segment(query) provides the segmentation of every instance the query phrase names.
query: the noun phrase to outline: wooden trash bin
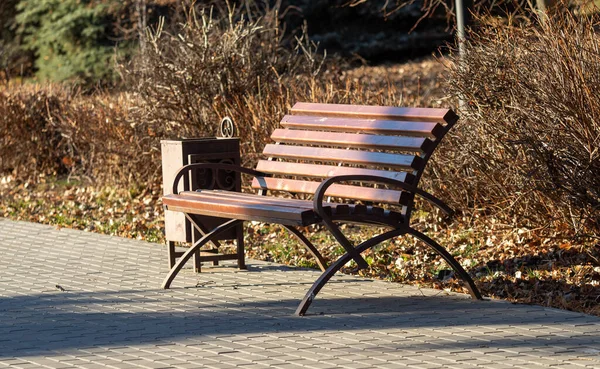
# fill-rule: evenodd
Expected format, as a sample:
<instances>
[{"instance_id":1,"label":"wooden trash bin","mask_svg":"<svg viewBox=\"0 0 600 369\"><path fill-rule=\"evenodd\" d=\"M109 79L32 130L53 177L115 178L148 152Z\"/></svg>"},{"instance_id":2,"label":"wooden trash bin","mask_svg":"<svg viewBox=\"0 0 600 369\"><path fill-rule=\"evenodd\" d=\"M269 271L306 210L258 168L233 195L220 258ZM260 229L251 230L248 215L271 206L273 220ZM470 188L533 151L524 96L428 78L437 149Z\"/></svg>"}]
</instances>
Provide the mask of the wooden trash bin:
<instances>
[{"instance_id":1,"label":"wooden trash bin","mask_svg":"<svg viewBox=\"0 0 600 369\"><path fill-rule=\"evenodd\" d=\"M240 165L239 138L197 138L195 139L161 140L163 187L164 195L171 194L173 189L173 180L178 170L184 165L198 163L218 163ZM195 229L184 213L165 210L165 233L167 242L169 268L174 267L176 259L184 253L175 250L176 242L193 244L202 237L202 233L213 229L227 220L208 216L195 216L203 230ZM209 249L202 249L194 255L194 269L199 273L201 269L201 263L212 261L215 266L221 260L237 260L239 269L245 269L245 264L243 242L243 228L241 224L223 234L214 241ZM241 178L240 173L221 170L197 170L190 175L186 175L179 185L178 191L194 191L198 189L219 189L241 192ZM237 252L233 254L224 254L220 252L220 240L236 240Z\"/></svg>"}]
</instances>

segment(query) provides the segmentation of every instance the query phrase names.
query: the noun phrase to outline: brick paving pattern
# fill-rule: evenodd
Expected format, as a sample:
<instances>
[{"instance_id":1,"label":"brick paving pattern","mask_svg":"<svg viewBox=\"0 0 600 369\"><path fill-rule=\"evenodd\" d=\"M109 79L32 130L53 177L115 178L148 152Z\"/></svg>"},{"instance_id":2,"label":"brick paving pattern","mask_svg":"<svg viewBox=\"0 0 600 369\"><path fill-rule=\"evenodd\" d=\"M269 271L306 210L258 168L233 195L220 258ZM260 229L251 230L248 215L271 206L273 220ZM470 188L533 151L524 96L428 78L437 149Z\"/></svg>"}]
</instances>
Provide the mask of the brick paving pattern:
<instances>
[{"instance_id":1,"label":"brick paving pattern","mask_svg":"<svg viewBox=\"0 0 600 369\"><path fill-rule=\"evenodd\" d=\"M0 219L0 368L268 368L492 368L600 368L600 318L582 314L535 306L515 305L498 301L474 302L467 296L348 276L336 276L322 290L305 318L293 316L294 309L319 272L250 260L249 271L238 271L232 266L205 268L203 274L193 274L190 269L182 271L169 291L159 287L167 271L165 247L157 244L23 222Z\"/></svg>"}]
</instances>

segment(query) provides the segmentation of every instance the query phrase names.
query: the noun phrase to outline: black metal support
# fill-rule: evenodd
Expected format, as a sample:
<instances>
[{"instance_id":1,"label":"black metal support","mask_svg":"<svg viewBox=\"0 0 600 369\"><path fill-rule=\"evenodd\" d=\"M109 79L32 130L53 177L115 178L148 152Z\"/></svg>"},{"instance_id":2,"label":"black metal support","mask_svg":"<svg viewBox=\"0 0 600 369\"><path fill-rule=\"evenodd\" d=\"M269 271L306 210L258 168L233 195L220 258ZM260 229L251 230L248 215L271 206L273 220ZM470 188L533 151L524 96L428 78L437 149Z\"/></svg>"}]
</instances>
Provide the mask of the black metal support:
<instances>
[{"instance_id":1,"label":"black metal support","mask_svg":"<svg viewBox=\"0 0 600 369\"><path fill-rule=\"evenodd\" d=\"M297 237L304 245L313 256L316 260L319 267L324 272L327 268L327 262L320 252L317 249L300 231L295 228L291 226L283 225L283 227L289 231Z\"/></svg>"},{"instance_id":2,"label":"black metal support","mask_svg":"<svg viewBox=\"0 0 600 369\"><path fill-rule=\"evenodd\" d=\"M341 269L346 263L355 258L355 254L359 254L372 247L386 240L401 235L407 231L401 227L381 234L362 243L355 248L352 253L347 252L329 266L325 272L318 278L307 292L296 310L295 314L300 316L304 315L319 292L335 273Z\"/></svg>"},{"instance_id":3,"label":"black metal support","mask_svg":"<svg viewBox=\"0 0 600 369\"><path fill-rule=\"evenodd\" d=\"M239 224L238 227L236 243L237 251L236 251L238 267L239 269L243 270L247 269L245 262L244 238L244 236L242 224Z\"/></svg>"},{"instance_id":4,"label":"black metal support","mask_svg":"<svg viewBox=\"0 0 600 369\"><path fill-rule=\"evenodd\" d=\"M370 248L371 248L384 241L405 234L410 234L424 242L443 258L455 271L458 275L466 284L466 288L474 299L483 300L482 296L471 277L462 267L444 248L427 236L409 227L401 227L383 233L364 242L357 246L353 251L359 254ZM300 316L304 315L319 292L328 281L348 262L355 256L350 253L346 253L333 263L327 269L314 283L304 296L295 313Z\"/></svg>"},{"instance_id":5,"label":"black metal support","mask_svg":"<svg viewBox=\"0 0 600 369\"><path fill-rule=\"evenodd\" d=\"M176 276L185 264L193 255L199 251L202 246L211 241L214 237L218 237L222 233L239 224L243 222L243 220L232 219L220 225L202 237L191 247L183 254L174 267L172 267L170 271L163 281L162 286L163 289L168 289Z\"/></svg>"},{"instance_id":6,"label":"black metal support","mask_svg":"<svg viewBox=\"0 0 600 369\"><path fill-rule=\"evenodd\" d=\"M407 232L425 243L444 259L454 270L457 273L461 280L466 283L466 287L472 297L478 300L483 300L482 296L471 277L449 252L436 242L424 234L412 228L408 228Z\"/></svg>"}]
</instances>

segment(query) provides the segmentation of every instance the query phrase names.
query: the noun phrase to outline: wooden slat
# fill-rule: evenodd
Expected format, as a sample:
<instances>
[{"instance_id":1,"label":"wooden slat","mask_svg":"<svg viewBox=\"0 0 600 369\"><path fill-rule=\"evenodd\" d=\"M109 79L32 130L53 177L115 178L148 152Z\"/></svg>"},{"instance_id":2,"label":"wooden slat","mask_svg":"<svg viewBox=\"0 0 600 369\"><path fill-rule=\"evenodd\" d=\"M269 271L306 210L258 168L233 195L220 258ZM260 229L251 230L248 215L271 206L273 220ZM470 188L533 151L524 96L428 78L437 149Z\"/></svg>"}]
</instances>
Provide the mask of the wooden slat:
<instances>
[{"instance_id":1,"label":"wooden slat","mask_svg":"<svg viewBox=\"0 0 600 369\"><path fill-rule=\"evenodd\" d=\"M432 122L418 122L364 119L356 119L329 117L294 115L285 115L280 124L282 127L291 128L306 129L326 131L359 133L382 134L422 137L431 137L440 138L446 133L446 128L438 123Z\"/></svg>"},{"instance_id":2,"label":"wooden slat","mask_svg":"<svg viewBox=\"0 0 600 369\"><path fill-rule=\"evenodd\" d=\"M295 146L267 144L263 150L263 154L269 157L277 157L297 159L308 159L320 161L340 161L345 163L366 164L389 167L398 168L405 170L417 170L421 169L423 162L421 158L409 155L362 151L326 148Z\"/></svg>"},{"instance_id":3,"label":"wooden slat","mask_svg":"<svg viewBox=\"0 0 600 369\"><path fill-rule=\"evenodd\" d=\"M291 110L292 114L346 117L380 119L402 120L415 121L426 121L442 123L453 124L458 120L458 116L451 110L447 109L421 108L378 106L352 105L346 104L328 104L306 103L299 102L295 104Z\"/></svg>"},{"instance_id":4,"label":"wooden slat","mask_svg":"<svg viewBox=\"0 0 600 369\"><path fill-rule=\"evenodd\" d=\"M163 196L163 203L166 205L172 205L188 203L193 207L204 210L220 207L223 209L234 209L234 213L238 212L242 214L245 207L235 200L229 201L225 200L222 198L208 198L198 193L199 197L189 192L182 192L184 193L167 195ZM257 215L262 211L270 211L280 213L280 217L294 219L296 219L301 212L298 207L293 207L273 205L269 205L257 204L257 206L250 206L246 208L249 210L256 210Z\"/></svg>"},{"instance_id":5,"label":"wooden slat","mask_svg":"<svg viewBox=\"0 0 600 369\"><path fill-rule=\"evenodd\" d=\"M221 190L200 190L198 191L189 191L181 192L180 195L189 196L199 200L204 199L235 201L242 203L272 205L297 209L313 210L313 204L312 200L306 200L286 198L264 196L255 194L234 192Z\"/></svg>"},{"instance_id":6,"label":"wooden slat","mask_svg":"<svg viewBox=\"0 0 600 369\"><path fill-rule=\"evenodd\" d=\"M228 202L237 202L247 204L251 204L272 205L297 209L313 210L314 205L313 200L308 200L257 195L258 194L243 193L221 190L201 190L199 191L187 191L179 193L182 195L193 197L199 201L203 201L204 199L208 199L212 201L217 200ZM332 202L326 202L324 207L325 211L331 214L331 212L340 213L340 209L344 208L348 209L351 205L353 210L355 205L351 204L338 203ZM371 209L371 206L360 205L355 206L359 209ZM397 200L393 203L397 204Z\"/></svg>"},{"instance_id":7,"label":"wooden slat","mask_svg":"<svg viewBox=\"0 0 600 369\"><path fill-rule=\"evenodd\" d=\"M299 209L312 210L314 205L312 200L306 200L265 196L253 194L219 190L203 190L199 191L186 191L179 194L188 197L192 197L200 203L206 201L213 201L217 200L221 203L230 203L245 204L241 206L258 204L263 205L274 205L288 207L294 209ZM363 216L371 214L376 214L380 216L388 217L396 221L400 220L402 214L388 210L380 209L376 207L359 204L347 204L326 202L323 209L330 215L334 214L338 218L343 215L352 216ZM271 215L271 220L274 219Z\"/></svg>"},{"instance_id":8,"label":"wooden slat","mask_svg":"<svg viewBox=\"0 0 600 369\"><path fill-rule=\"evenodd\" d=\"M283 175L293 175L320 178L325 178L342 175L371 175L394 179L401 181L411 182L408 177L413 176L405 172L399 172L371 169L325 165L302 163L295 163L276 161L260 160L257 165L257 170L264 173Z\"/></svg>"},{"instance_id":9,"label":"wooden slat","mask_svg":"<svg viewBox=\"0 0 600 369\"><path fill-rule=\"evenodd\" d=\"M404 201L403 191L399 191L383 189L377 189L369 187L363 187L348 185L332 184L326 193L327 196L366 201L394 204ZM256 189L264 189L284 191L296 193L314 194L321 182L319 182L285 179L277 178L255 177L252 182L252 187Z\"/></svg>"},{"instance_id":10,"label":"wooden slat","mask_svg":"<svg viewBox=\"0 0 600 369\"><path fill-rule=\"evenodd\" d=\"M298 130L284 129L277 129L272 133L271 138L276 142L301 144L320 145L357 148L367 148L379 150L392 150L416 152L422 153L429 152L432 147L432 141L422 137L387 136L367 134L345 133L327 132Z\"/></svg>"},{"instance_id":11,"label":"wooden slat","mask_svg":"<svg viewBox=\"0 0 600 369\"><path fill-rule=\"evenodd\" d=\"M256 221L268 223L296 226L304 226L314 224L319 222L317 218L306 220L282 218L278 218L275 213L270 213L262 215L253 213L249 214L234 212L208 211L203 211L201 214L224 219L235 219L249 221ZM193 206L179 205L171 205L164 207L170 211L188 213L192 214L196 213L200 210Z\"/></svg>"},{"instance_id":12,"label":"wooden slat","mask_svg":"<svg viewBox=\"0 0 600 369\"><path fill-rule=\"evenodd\" d=\"M313 224L318 221L315 213L311 210L264 204L241 203L238 201L232 200L228 201L223 198L220 199L198 198L184 194L172 194L163 196L162 201L168 210L231 219L252 220L291 225L302 225Z\"/></svg>"}]
</instances>

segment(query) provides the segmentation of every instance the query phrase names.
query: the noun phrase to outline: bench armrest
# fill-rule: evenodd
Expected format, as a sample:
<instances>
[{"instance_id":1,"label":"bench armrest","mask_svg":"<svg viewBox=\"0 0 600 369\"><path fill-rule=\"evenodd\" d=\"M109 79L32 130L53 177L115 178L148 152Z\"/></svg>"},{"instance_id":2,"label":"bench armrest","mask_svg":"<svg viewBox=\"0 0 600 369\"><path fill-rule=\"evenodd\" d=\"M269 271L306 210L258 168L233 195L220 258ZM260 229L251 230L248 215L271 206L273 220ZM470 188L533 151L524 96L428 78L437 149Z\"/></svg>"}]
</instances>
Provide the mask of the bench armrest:
<instances>
[{"instance_id":1,"label":"bench armrest","mask_svg":"<svg viewBox=\"0 0 600 369\"><path fill-rule=\"evenodd\" d=\"M240 166L231 164L215 163L195 163L193 164L189 164L184 166L179 169L174 178L173 183L172 194L178 194L178 189L177 189L179 182L186 172L193 170L202 169L222 170L233 171L248 174L254 176L260 176L264 177L269 175L252 169Z\"/></svg>"},{"instance_id":2,"label":"bench armrest","mask_svg":"<svg viewBox=\"0 0 600 369\"><path fill-rule=\"evenodd\" d=\"M325 214L323 210L323 199L328 188L333 184L338 182L355 181L386 184L398 187L402 190L421 196L425 200L438 208L448 216L452 216L455 212L443 202L429 193L404 182L389 178L370 175L342 175L328 178L320 184L315 193L314 202L314 210L319 216L323 217Z\"/></svg>"}]
</instances>

